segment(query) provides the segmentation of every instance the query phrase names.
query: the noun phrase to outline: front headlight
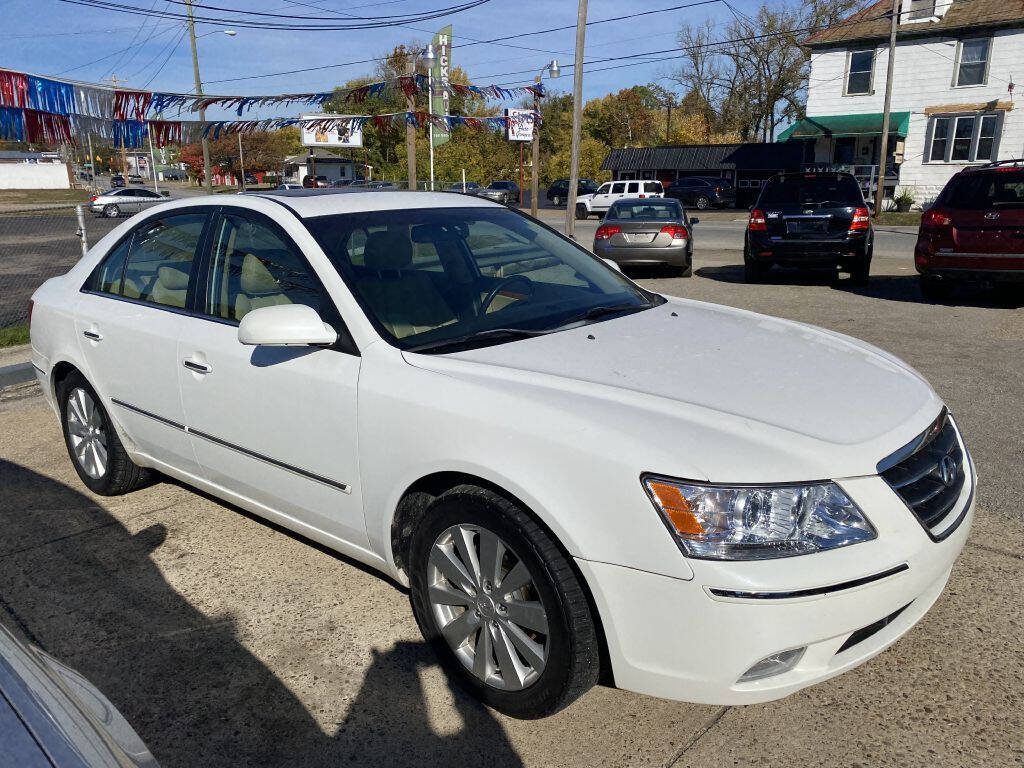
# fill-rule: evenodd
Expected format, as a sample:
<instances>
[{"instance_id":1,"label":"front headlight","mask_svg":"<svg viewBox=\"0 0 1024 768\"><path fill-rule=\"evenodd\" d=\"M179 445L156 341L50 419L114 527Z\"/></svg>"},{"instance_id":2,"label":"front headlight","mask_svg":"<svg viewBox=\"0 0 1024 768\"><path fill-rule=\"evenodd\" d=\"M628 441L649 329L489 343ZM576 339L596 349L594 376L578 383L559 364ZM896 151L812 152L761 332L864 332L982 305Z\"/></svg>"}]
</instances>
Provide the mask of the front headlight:
<instances>
[{"instance_id":1,"label":"front headlight","mask_svg":"<svg viewBox=\"0 0 1024 768\"><path fill-rule=\"evenodd\" d=\"M696 558L726 560L747 560L777 558L822 551L876 538L874 529L860 510L835 483L826 482L778 486L724 486L686 482L645 475L643 482L648 494L686 554Z\"/></svg>"}]
</instances>

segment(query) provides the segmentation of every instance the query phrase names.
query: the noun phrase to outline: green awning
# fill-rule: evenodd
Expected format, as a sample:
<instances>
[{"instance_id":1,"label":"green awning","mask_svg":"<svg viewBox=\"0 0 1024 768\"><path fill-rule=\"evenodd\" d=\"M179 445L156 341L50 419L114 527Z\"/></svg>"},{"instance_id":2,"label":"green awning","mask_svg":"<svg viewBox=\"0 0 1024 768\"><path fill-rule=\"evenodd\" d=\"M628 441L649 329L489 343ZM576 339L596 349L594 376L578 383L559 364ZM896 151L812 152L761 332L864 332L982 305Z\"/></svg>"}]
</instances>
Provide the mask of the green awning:
<instances>
[{"instance_id":1,"label":"green awning","mask_svg":"<svg viewBox=\"0 0 1024 768\"><path fill-rule=\"evenodd\" d=\"M883 114L878 113L805 117L779 134L777 141L783 142L792 139L808 139L822 137L836 137L866 135L881 135ZM890 112L890 133L905 138L909 127L910 112Z\"/></svg>"}]
</instances>

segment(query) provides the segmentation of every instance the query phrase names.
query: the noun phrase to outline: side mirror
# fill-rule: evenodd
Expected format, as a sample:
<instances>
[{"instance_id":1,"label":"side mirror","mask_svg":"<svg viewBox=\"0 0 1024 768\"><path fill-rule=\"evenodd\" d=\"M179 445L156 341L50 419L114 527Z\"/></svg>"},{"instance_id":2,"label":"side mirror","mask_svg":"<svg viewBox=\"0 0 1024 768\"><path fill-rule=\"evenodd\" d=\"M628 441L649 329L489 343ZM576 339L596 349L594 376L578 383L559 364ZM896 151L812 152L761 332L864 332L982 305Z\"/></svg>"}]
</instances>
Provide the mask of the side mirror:
<instances>
[{"instance_id":1,"label":"side mirror","mask_svg":"<svg viewBox=\"0 0 1024 768\"><path fill-rule=\"evenodd\" d=\"M609 266L620 273L622 273L622 270L619 264L613 260L606 258L602 260Z\"/></svg>"},{"instance_id":2,"label":"side mirror","mask_svg":"<svg viewBox=\"0 0 1024 768\"><path fill-rule=\"evenodd\" d=\"M691 225L695 225L699 223L700 219L698 218L691 218L689 221Z\"/></svg>"},{"instance_id":3,"label":"side mirror","mask_svg":"<svg viewBox=\"0 0 1024 768\"><path fill-rule=\"evenodd\" d=\"M261 346L291 346L330 345L337 341L338 335L336 331L322 320L315 310L308 306L296 304L287 304L258 308L247 313L240 322L238 330L238 341L244 345Z\"/></svg>"}]
</instances>

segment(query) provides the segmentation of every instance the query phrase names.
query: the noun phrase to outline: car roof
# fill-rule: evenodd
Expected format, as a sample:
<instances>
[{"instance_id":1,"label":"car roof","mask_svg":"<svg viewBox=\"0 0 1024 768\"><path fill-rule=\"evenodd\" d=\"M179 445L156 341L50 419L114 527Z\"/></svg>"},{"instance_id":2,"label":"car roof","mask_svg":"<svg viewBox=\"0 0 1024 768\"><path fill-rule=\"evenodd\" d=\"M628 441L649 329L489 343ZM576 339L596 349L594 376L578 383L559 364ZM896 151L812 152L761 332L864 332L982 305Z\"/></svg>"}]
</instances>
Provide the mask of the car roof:
<instances>
[{"instance_id":1,"label":"car roof","mask_svg":"<svg viewBox=\"0 0 1024 768\"><path fill-rule=\"evenodd\" d=\"M386 210L405 210L410 208L505 207L482 198L453 195L443 192L424 192L400 190L382 191L359 191L346 188L316 190L305 188L299 190L273 190L251 194L245 196L274 200L285 205L302 218L308 218L326 215ZM223 204L223 196L206 196L188 199L191 204Z\"/></svg>"}]
</instances>

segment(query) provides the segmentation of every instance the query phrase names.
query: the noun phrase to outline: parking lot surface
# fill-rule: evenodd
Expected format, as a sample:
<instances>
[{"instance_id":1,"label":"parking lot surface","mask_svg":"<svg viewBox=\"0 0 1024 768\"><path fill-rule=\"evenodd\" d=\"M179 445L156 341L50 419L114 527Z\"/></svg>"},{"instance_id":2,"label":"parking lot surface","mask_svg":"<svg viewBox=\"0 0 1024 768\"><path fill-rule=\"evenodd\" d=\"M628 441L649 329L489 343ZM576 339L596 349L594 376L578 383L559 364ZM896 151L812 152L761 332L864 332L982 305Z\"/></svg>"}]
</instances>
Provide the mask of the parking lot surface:
<instances>
[{"instance_id":1,"label":"parking lot surface","mask_svg":"<svg viewBox=\"0 0 1024 768\"><path fill-rule=\"evenodd\" d=\"M164 766L723 766L1007 766L1024 764L1024 472L1024 297L970 290L953 307L924 303L918 293L909 246L879 252L868 288L852 288L827 276L780 272L766 285L745 285L734 230L725 226L696 251L694 279L637 275L652 290L792 318L865 339L903 358L928 378L956 415L980 472L976 525L943 595L923 621L893 647L858 669L778 702L744 707L711 707L664 701L599 686L556 717L523 723L495 714L449 686L419 637L404 591L375 573L219 501L167 481L118 499L92 496L79 481L67 459L58 424L33 385L3 390L0 406L0 615L45 649L81 671L116 703ZM772 387L772 369L750 370L750 386ZM579 240L587 244L597 221L581 223Z\"/></svg>"}]
</instances>

